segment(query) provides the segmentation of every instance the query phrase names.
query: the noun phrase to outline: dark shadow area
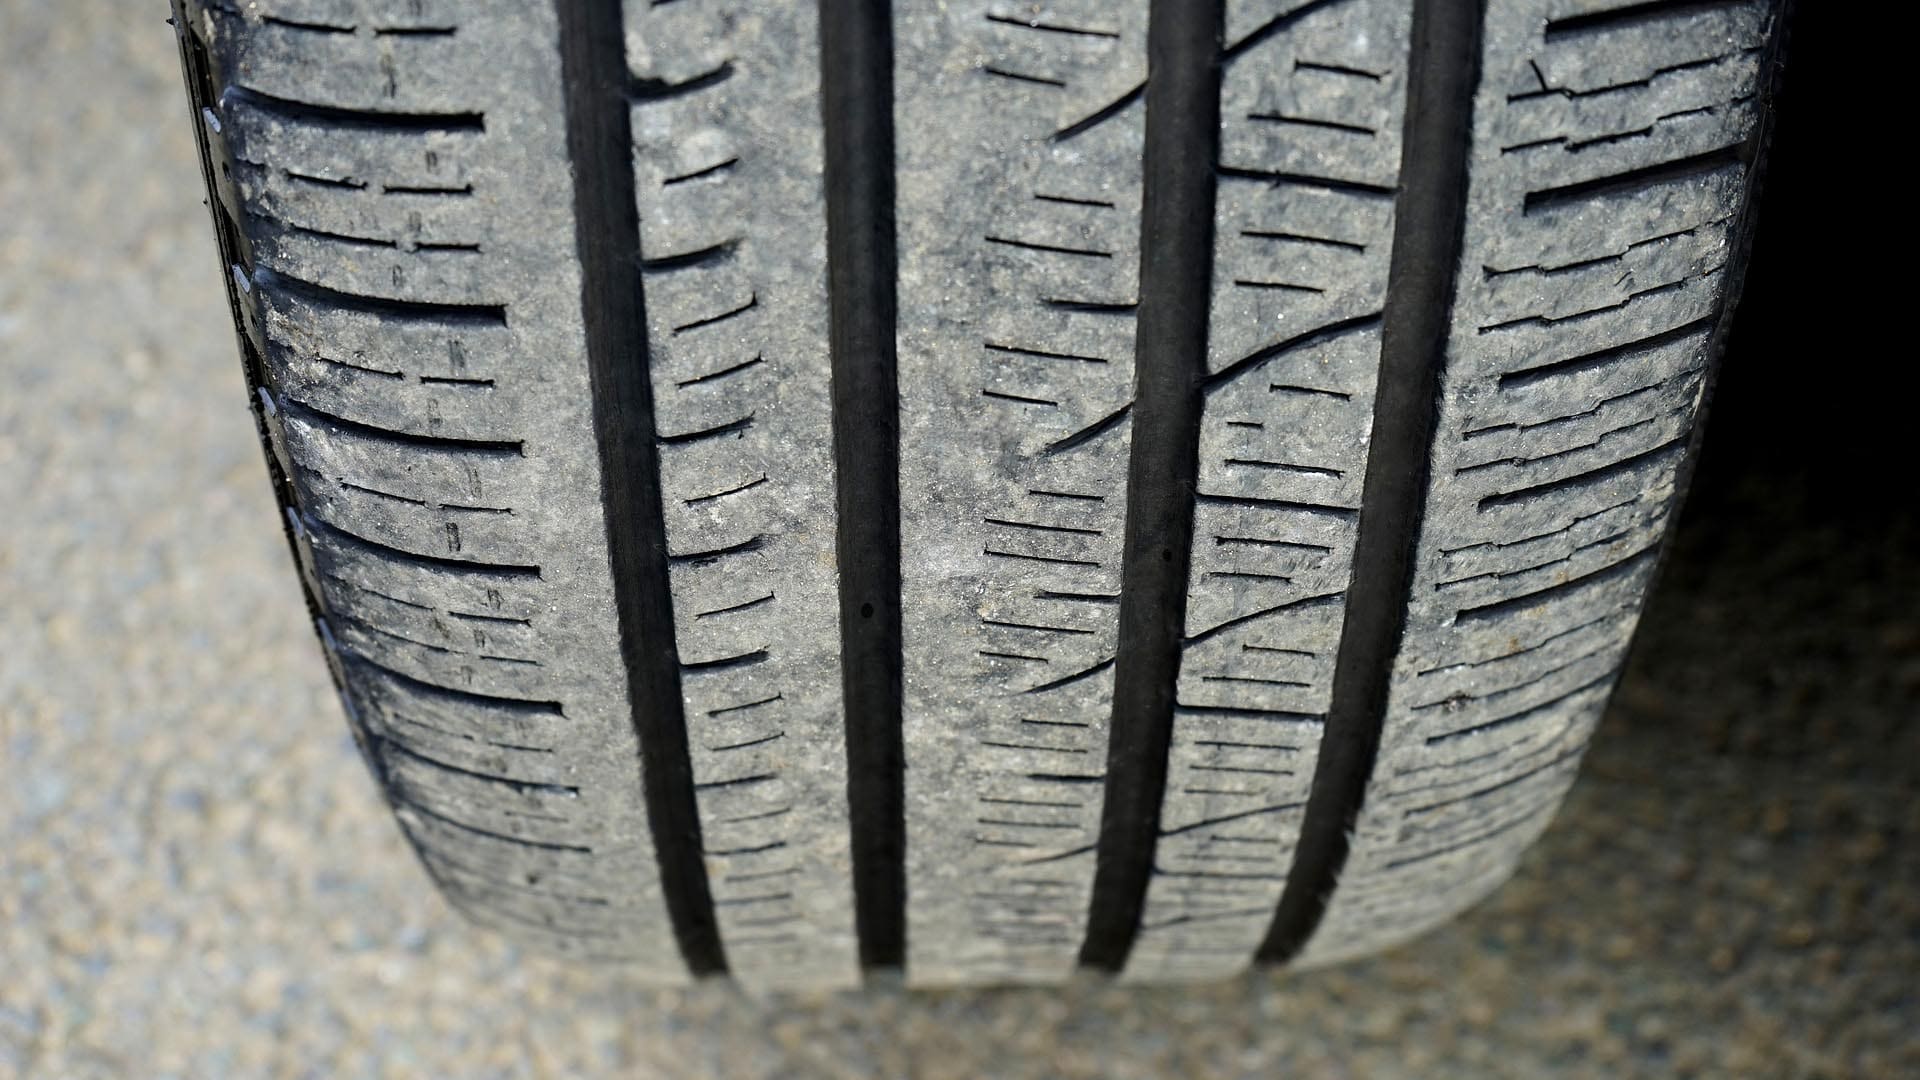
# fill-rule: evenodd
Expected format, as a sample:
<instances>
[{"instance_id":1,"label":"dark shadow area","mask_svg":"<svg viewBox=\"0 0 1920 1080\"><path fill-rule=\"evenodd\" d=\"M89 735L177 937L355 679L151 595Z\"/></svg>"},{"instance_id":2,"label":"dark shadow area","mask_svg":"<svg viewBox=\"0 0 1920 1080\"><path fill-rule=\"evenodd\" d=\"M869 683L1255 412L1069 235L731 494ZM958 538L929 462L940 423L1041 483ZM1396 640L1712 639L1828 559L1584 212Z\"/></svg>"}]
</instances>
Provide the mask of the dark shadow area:
<instances>
[{"instance_id":1,"label":"dark shadow area","mask_svg":"<svg viewBox=\"0 0 1920 1080\"><path fill-rule=\"evenodd\" d=\"M1839 514L1870 518L1911 507L1916 498L1878 467L1912 456L1899 448L1911 441L1903 418L1912 415L1900 348L1885 341L1891 328L1868 298L1883 293L1884 275L1895 272L1888 243L1899 239L1862 200L1870 196L1860 174L1867 164L1858 128L1841 119L1860 86L1837 52L1845 12L1832 5L1802 2L1796 15L1779 100L1774 143L1763 181L1752 262L1710 414L1706 448L1685 520L1694 524L1722 511L1722 498L1752 476L1814 475L1824 517Z\"/></svg>"}]
</instances>

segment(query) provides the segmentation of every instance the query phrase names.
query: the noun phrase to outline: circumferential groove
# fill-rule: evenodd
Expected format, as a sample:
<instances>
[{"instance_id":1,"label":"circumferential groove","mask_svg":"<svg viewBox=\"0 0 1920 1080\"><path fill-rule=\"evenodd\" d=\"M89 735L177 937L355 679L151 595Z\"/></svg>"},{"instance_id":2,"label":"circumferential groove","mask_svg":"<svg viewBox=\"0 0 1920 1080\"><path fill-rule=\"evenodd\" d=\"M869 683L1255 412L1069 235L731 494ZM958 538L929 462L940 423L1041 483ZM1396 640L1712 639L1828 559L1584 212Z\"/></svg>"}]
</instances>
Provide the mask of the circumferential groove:
<instances>
[{"instance_id":1,"label":"circumferential groove","mask_svg":"<svg viewBox=\"0 0 1920 1080\"><path fill-rule=\"evenodd\" d=\"M1414 0L1399 194L1381 334L1381 357L1352 571L1324 735L1295 856L1271 925L1255 957L1262 962L1283 963L1299 952L1319 924L1341 872L1380 742L1394 663L1404 634L1417 540L1425 510L1429 453L1436 422L1452 300L1465 220L1473 94L1477 87L1484 0Z\"/></svg>"},{"instance_id":2,"label":"circumferential groove","mask_svg":"<svg viewBox=\"0 0 1920 1080\"><path fill-rule=\"evenodd\" d=\"M863 967L903 967L905 955L906 843L902 730L902 641L896 340L896 254L891 13L889 0L819 0L830 330L843 689L856 928Z\"/></svg>"},{"instance_id":3,"label":"circumferential groove","mask_svg":"<svg viewBox=\"0 0 1920 1080\"><path fill-rule=\"evenodd\" d=\"M1081 966L1115 972L1124 967L1138 930L1152 869L1166 778L1187 594L1211 295L1223 0L1152 0L1149 17L1141 231L1141 264L1121 599L1105 794L1091 903L1079 960Z\"/></svg>"},{"instance_id":4,"label":"circumferential groove","mask_svg":"<svg viewBox=\"0 0 1920 1080\"><path fill-rule=\"evenodd\" d=\"M698 976L727 970L705 864L688 744L669 582L646 323L621 0L570 0L557 4L568 148L575 172L574 207L581 266L582 307L621 653L626 669L632 720L641 750L638 767L668 915L688 968Z\"/></svg>"}]
</instances>

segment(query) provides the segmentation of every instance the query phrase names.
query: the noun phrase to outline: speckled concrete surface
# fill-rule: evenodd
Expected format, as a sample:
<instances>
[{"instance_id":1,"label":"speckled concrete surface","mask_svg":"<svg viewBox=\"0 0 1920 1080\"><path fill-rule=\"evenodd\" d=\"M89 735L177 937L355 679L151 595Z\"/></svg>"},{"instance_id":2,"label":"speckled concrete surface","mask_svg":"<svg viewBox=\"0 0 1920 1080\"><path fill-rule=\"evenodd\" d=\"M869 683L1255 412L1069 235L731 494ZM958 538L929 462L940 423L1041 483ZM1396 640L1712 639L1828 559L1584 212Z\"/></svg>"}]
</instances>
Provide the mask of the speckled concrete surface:
<instances>
[{"instance_id":1,"label":"speckled concrete surface","mask_svg":"<svg viewBox=\"0 0 1920 1080\"><path fill-rule=\"evenodd\" d=\"M906 995L885 987L843 996L756 1003L723 986L645 992L612 969L569 969L468 928L426 889L349 744L298 601L249 427L160 4L0 0L0 754L0 1077L675 1077L1908 1076L1920 1074L1920 858L1920 723L1920 581L1913 510L1862 512L1793 468L1722 470L1696 503L1632 668L1563 817L1506 890L1453 926L1383 958L1310 977L1262 976L1199 989L1152 991L1083 982L1066 989Z\"/></svg>"}]
</instances>

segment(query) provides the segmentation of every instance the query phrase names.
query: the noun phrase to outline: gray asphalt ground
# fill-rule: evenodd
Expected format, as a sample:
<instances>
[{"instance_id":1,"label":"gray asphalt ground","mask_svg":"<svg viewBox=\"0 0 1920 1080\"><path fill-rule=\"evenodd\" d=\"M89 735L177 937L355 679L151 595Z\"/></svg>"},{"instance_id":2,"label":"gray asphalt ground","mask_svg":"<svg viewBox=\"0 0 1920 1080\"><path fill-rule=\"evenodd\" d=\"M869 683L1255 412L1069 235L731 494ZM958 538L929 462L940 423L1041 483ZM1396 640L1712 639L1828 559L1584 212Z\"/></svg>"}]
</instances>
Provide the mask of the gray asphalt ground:
<instances>
[{"instance_id":1,"label":"gray asphalt ground","mask_svg":"<svg viewBox=\"0 0 1920 1080\"><path fill-rule=\"evenodd\" d=\"M0 0L0 885L0 1078L181 1077L1091 1077L1920 1076L1920 800L1920 543L1911 491L1848 499L1784 455L1716 448L1626 680L1562 817L1507 888L1450 927L1377 960L1310 976L1259 975L1199 989L1127 990L1089 980L1064 989L910 994L884 987L842 996L755 1002L722 985L649 991L616 969L569 969L466 926L428 890L350 746L298 599L247 415L162 6L152 0Z\"/></svg>"}]
</instances>

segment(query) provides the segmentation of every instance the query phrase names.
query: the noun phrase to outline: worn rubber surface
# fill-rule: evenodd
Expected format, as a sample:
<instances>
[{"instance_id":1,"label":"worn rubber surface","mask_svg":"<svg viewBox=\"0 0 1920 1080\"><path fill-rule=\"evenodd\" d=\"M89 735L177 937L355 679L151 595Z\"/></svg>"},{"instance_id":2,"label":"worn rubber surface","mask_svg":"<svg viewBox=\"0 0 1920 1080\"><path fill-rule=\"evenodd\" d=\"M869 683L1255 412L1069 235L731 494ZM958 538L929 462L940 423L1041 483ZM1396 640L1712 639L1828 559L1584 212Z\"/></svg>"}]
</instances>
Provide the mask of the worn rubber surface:
<instances>
[{"instance_id":1,"label":"worn rubber surface","mask_svg":"<svg viewBox=\"0 0 1920 1080\"><path fill-rule=\"evenodd\" d=\"M429 874L472 917L564 954L630 961L663 982L725 971L752 987L837 987L895 965L920 984L1055 980L1084 965L1150 981L1223 976L1255 962L1325 963L1402 942L1493 890L1555 811L1622 661L1684 478L1743 255L1782 17L1768 0L1152 0L1058 2L281 0L230 7L178 0L175 14L254 406L307 598L356 736Z\"/></svg>"}]
</instances>

